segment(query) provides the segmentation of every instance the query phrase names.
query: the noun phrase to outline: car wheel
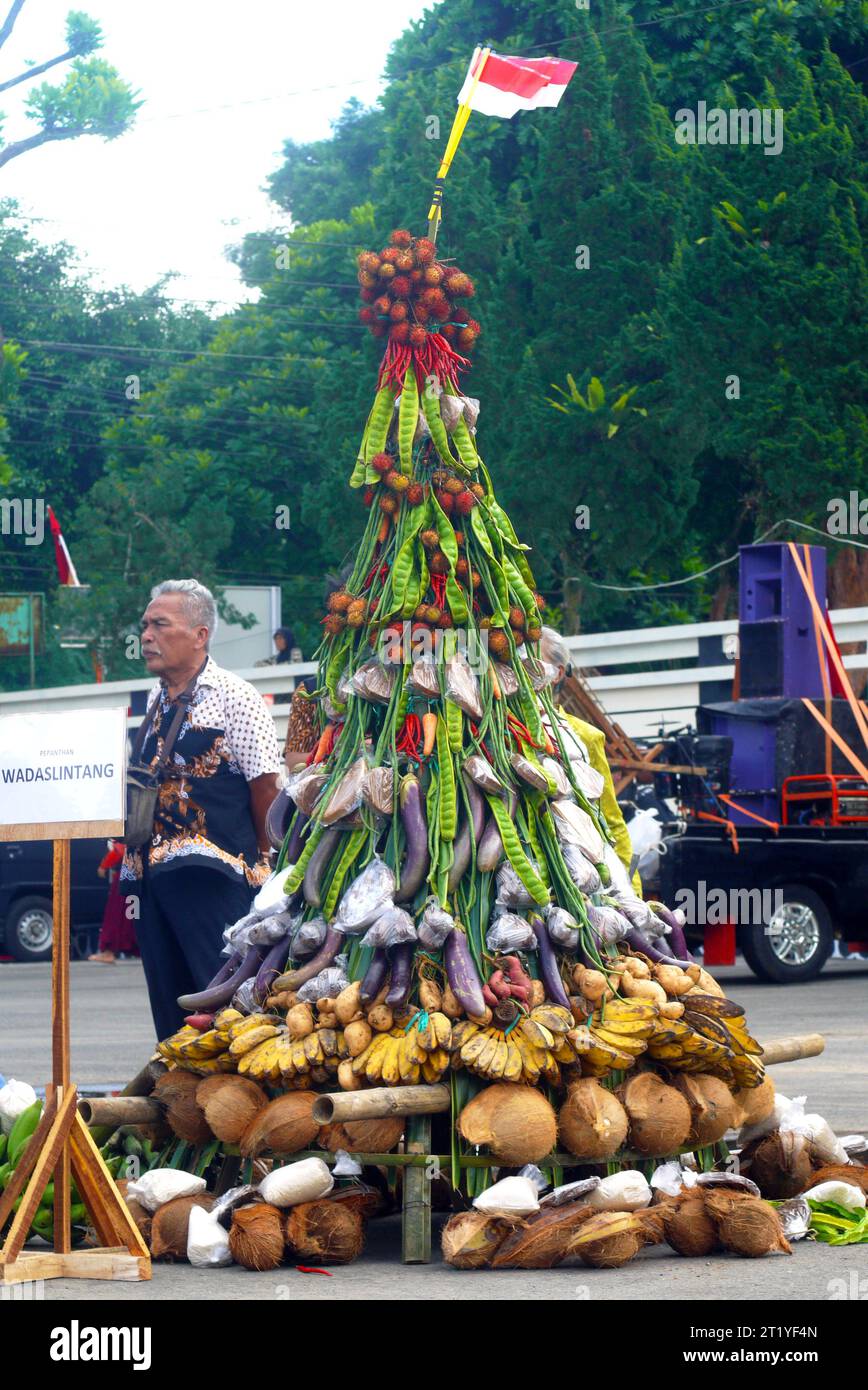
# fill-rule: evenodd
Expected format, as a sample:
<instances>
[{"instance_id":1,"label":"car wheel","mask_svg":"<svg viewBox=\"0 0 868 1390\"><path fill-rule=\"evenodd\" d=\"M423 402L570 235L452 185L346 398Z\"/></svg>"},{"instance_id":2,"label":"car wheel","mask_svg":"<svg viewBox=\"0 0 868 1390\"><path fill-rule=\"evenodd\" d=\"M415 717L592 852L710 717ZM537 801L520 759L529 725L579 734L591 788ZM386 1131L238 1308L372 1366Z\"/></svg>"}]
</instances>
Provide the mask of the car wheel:
<instances>
[{"instance_id":1,"label":"car wheel","mask_svg":"<svg viewBox=\"0 0 868 1390\"><path fill-rule=\"evenodd\" d=\"M761 979L782 983L806 981L815 978L821 971L832 949L834 938L834 929L830 913L822 899L812 890L797 884L786 884L774 892L781 895L767 922L744 933L741 943L745 958L752 971Z\"/></svg>"},{"instance_id":2,"label":"car wheel","mask_svg":"<svg viewBox=\"0 0 868 1390\"><path fill-rule=\"evenodd\" d=\"M14 902L6 918L5 931L6 950L16 959L23 962L50 960L52 951L53 921L51 900L43 897L32 896L21 898Z\"/></svg>"}]
</instances>

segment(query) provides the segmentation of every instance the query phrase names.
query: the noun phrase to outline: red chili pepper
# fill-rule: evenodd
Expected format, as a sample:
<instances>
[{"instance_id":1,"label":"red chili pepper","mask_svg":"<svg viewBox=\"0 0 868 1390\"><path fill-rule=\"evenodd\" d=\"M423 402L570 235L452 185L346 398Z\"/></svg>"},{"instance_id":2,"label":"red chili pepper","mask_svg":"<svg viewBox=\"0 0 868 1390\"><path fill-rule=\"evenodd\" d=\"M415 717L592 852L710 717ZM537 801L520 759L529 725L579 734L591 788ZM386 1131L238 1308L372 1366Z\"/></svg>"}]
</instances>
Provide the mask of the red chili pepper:
<instances>
[{"instance_id":1,"label":"red chili pepper","mask_svg":"<svg viewBox=\"0 0 868 1390\"><path fill-rule=\"evenodd\" d=\"M445 602L445 593L446 575L433 574L431 577L431 585L436 604L442 608Z\"/></svg>"},{"instance_id":2,"label":"red chili pepper","mask_svg":"<svg viewBox=\"0 0 868 1390\"><path fill-rule=\"evenodd\" d=\"M410 712L405 718L400 734L396 741L396 750L404 754L417 763L422 763L419 754L419 749L422 739L422 727L419 717Z\"/></svg>"},{"instance_id":3,"label":"red chili pepper","mask_svg":"<svg viewBox=\"0 0 868 1390\"><path fill-rule=\"evenodd\" d=\"M324 1275L328 1277L333 1277L333 1271L315 1267L308 1267L297 1265L296 1270L304 1274L315 1274Z\"/></svg>"}]
</instances>

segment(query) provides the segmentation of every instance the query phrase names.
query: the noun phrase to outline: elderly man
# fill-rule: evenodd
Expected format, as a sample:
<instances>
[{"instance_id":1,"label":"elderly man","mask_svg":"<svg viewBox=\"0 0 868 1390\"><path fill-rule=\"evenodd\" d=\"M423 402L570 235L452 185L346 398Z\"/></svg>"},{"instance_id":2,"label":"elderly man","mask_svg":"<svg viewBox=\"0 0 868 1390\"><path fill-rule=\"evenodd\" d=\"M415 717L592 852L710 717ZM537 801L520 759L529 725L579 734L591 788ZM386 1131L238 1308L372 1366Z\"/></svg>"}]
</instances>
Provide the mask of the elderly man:
<instances>
[{"instance_id":1,"label":"elderly man","mask_svg":"<svg viewBox=\"0 0 868 1390\"><path fill-rule=\"evenodd\" d=\"M157 1035L161 1040L181 1024L177 996L203 988L215 973L221 949L223 928L247 912L255 888L267 875L266 813L276 794L282 758L269 708L252 685L218 666L207 651L217 625L216 602L208 589L193 579L167 581L156 586L142 619L142 654L149 671L160 678L150 694L143 728L138 734L131 761L158 771L159 787L152 836L139 850L128 849L121 877L137 881L140 909L137 932ZM173 735L172 727L179 709L184 710Z\"/></svg>"},{"instance_id":2,"label":"elderly man","mask_svg":"<svg viewBox=\"0 0 868 1390\"><path fill-rule=\"evenodd\" d=\"M617 801L612 776L605 753L605 736L601 730L559 709L561 721L565 723L572 738L578 737L579 750L595 770L602 776L604 785L600 800L600 807L613 840L616 853L629 872L633 853L629 834ZM569 665L569 653L560 635L551 627L543 627L540 648L541 657L559 670L554 685L556 703ZM633 875L633 886L641 897L641 880L637 871Z\"/></svg>"}]
</instances>

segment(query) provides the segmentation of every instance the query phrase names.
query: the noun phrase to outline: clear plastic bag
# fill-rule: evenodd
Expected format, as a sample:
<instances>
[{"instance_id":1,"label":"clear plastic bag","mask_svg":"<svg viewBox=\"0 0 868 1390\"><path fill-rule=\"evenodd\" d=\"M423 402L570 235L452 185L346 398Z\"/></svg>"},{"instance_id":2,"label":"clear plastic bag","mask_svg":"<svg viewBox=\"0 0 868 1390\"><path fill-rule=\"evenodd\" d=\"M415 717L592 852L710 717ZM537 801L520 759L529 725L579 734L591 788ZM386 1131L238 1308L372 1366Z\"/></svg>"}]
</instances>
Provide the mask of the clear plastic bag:
<instances>
[{"instance_id":1,"label":"clear plastic bag","mask_svg":"<svg viewBox=\"0 0 868 1390\"><path fill-rule=\"evenodd\" d=\"M653 1195L652 1189L643 1174L637 1170L624 1170L602 1179L598 1186L588 1196L588 1205L595 1209L609 1211L632 1211L641 1209L650 1205Z\"/></svg>"},{"instance_id":2,"label":"clear plastic bag","mask_svg":"<svg viewBox=\"0 0 868 1390\"><path fill-rule=\"evenodd\" d=\"M511 864L507 859L499 868L496 875L496 903L498 907L509 908L527 908L535 906L535 901Z\"/></svg>"},{"instance_id":3,"label":"clear plastic bag","mask_svg":"<svg viewBox=\"0 0 868 1390\"><path fill-rule=\"evenodd\" d=\"M517 752L510 755L509 761L513 770L519 778L534 789L547 795L551 791L548 775L531 760Z\"/></svg>"},{"instance_id":4,"label":"clear plastic bag","mask_svg":"<svg viewBox=\"0 0 868 1390\"><path fill-rule=\"evenodd\" d=\"M322 998L336 998L349 984L346 955L337 956L332 964L301 986L297 993L297 1001L313 1003Z\"/></svg>"},{"instance_id":5,"label":"clear plastic bag","mask_svg":"<svg viewBox=\"0 0 868 1390\"><path fill-rule=\"evenodd\" d=\"M230 1265L234 1262L230 1250L228 1233L217 1217L202 1207L192 1206L189 1213L187 1233L187 1258L191 1266L198 1268L210 1268Z\"/></svg>"},{"instance_id":6,"label":"clear plastic bag","mask_svg":"<svg viewBox=\"0 0 868 1390\"><path fill-rule=\"evenodd\" d=\"M562 1185L553 1189L553 1191L540 1199L540 1207L559 1207L583 1198L599 1186L601 1179L597 1177L591 1177Z\"/></svg>"},{"instance_id":7,"label":"clear plastic bag","mask_svg":"<svg viewBox=\"0 0 868 1390\"><path fill-rule=\"evenodd\" d=\"M605 844L601 835L588 813L572 801L564 798L557 798L550 803L559 842L577 845L593 864L597 864L604 861Z\"/></svg>"},{"instance_id":8,"label":"clear plastic bag","mask_svg":"<svg viewBox=\"0 0 868 1390\"><path fill-rule=\"evenodd\" d=\"M548 775L553 781L557 789L557 794L562 797L569 798L573 795L571 784L564 768L556 759L550 756L546 756L541 759L541 764Z\"/></svg>"},{"instance_id":9,"label":"clear plastic bag","mask_svg":"<svg viewBox=\"0 0 868 1390\"><path fill-rule=\"evenodd\" d=\"M455 926L453 917L439 906L438 900L432 896L427 900L417 932L419 942L428 950L434 951L440 949Z\"/></svg>"},{"instance_id":10,"label":"clear plastic bag","mask_svg":"<svg viewBox=\"0 0 868 1390\"><path fill-rule=\"evenodd\" d=\"M387 907L391 906L396 885L393 870L376 854L342 896L334 924L338 930L347 935L359 934L367 929Z\"/></svg>"},{"instance_id":11,"label":"clear plastic bag","mask_svg":"<svg viewBox=\"0 0 868 1390\"><path fill-rule=\"evenodd\" d=\"M356 695L375 703L389 704L396 677L396 671L376 659L372 659L362 665L352 677L352 686Z\"/></svg>"},{"instance_id":12,"label":"clear plastic bag","mask_svg":"<svg viewBox=\"0 0 868 1390\"><path fill-rule=\"evenodd\" d=\"M620 912L609 906L600 906L590 903L587 908L588 918L593 929L599 940L605 944L613 944L620 940L624 939L631 928L631 924Z\"/></svg>"},{"instance_id":13,"label":"clear plastic bag","mask_svg":"<svg viewBox=\"0 0 868 1390\"><path fill-rule=\"evenodd\" d=\"M255 992L255 977L243 982L236 991L231 1001L231 1006L246 1015L258 1011L259 1005Z\"/></svg>"},{"instance_id":14,"label":"clear plastic bag","mask_svg":"<svg viewBox=\"0 0 868 1390\"><path fill-rule=\"evenodd\" d=\"M575 886L589 897L601 890L602 882L599 873L595 867L577 846L570 844L562 844L561 851L571 879Z\"/></svg>"},{"instance_id":15,"label":"clear plastic bag","mask_svg":"<svg viewBox=\"0 0 868 1390\"><path fill-rule=\"evenodd\" d=\"M155 1212L161 1205L180 1197L197 1195L204 1192L207 1184L205 1179L183 1170L166 1168L158 1168L148 1171L139 1178L129 1182L126 1189L126 1197L136 1201L149 1212Z\"/></svg>"},{"instance_id":16,"label":"clear plastic bag","mask_svg":"<svg viewBox=\"0 0 868 1390\"><path fill-rule=\"evenodd\" d=\"M10 1133L18 1117L35 1104L37 1097L33 1088L27 1083L20 1082L12 1078L0 1090L0 1131L6 1135Z\"/></svg>"},{"instance_id":17,"label":"clear plastic bag","mask_svg":"<svg viewBox=\"0 0 868 1390\"><path fill-rule=\"evenodd\" d=\"M554 683L558 675L558 668L546 661L533 657L529 657L523 660L523 665L532 686L535 691L541 690Z\"/></svg>"},{"instance_id":18,"label":"clear plastic bag","mask_svg":"<svg viewBox=\"0 0 868 1390\"><path fill-rule=\"evenodd\" d=\"M298 808L307 816L312 815L329 776L318 767L311 766L302 769L288 779L287 791Z\"/></svg>"},{"instance_id":19,"label":"clear plastic bag","mask_svg":"<svg viewBox=\"0 0 868 1390\"><path fill-rule=\"evenodd\" d=\"M486 935L486 949L492 952L503 953L515 951L537 950L538 945L536 937L529 923L514 913L504 912L493 921Z\"/></svg>"},{"instance_id":20,"label":"clear plastic bag","mask_svg":"<svg viewBox=\"0 0 868 1390\"><path fill-rule=\"evenodd\" d=\"M394 806L394 773L391 767L382 766L369 769L364 779L362 789L362 799L373 811L386 816L392 816Z\"/></svg>"},{"instance_id":21,"label":"clear plastic bag","mask_svg":"<svg viewBox=\"0 0 868 1390\"><path fill-rule=\"evenodd\" d=\"M251 925L247 933L247 945L275 945L297 927L299 920L299 916L286 911L277 913L261 919Z\"/></svg>"},{"instance_id":22,"label":"clear plastic bag","mask_svg":"<svg viewBox=\"0 0 868 1390\"><path fill-rule=\"evenodd\" d=\"M324 825L331 825L356 811L361 804L363 787L368 768L364 757L359 757L347 770L329 796L328 802L321 818Z\"/></svg>"},{"instance_id":23,"label":"clear plastic bag","mask_svg":"<svg viewBox=\"0 0 868 1390\"><path fill-rule=\"evenodd\" d=\"M439 679L437 665L431 657L423 657L418 659L413 663L408 683L412 691L427 698L439 698L440 694Z\"/></svg>"},{"instance_id":24,"label":"clear plastic bag","mask_svg":"<svg viewBox=\"0 0 868 1390\"><path fill-rule=\"evenodd\" d=\"M484 790L497 795L503 795L506 791L505 785L485 758L478 754L472 754L464 760L463 768L475 783Z\"/></svg>"},{"instance_id":25,"label":"clear plastic bag","mask_svg":"<svg viewBox=\"0 0 868 1390\"><path fill-rule=\"evenodd\" d=\"M512 667L505 663L494 661L492 664L502 695L507 698L518 693L519 688L518 679Z\"/></svg>"},{"instance_id":26,"label":"clear plastic bag","mask_svg":"<svg viewBox=\"0 0 868 1390\"><path fill-rule=\"evenodd\" d=\"M456 705L475 722L480 722L483 716L483 712L477 679L464 655L458 651L447 660L445 667L445 696Z\"/></svg>"},{"instance_id":27,"label":"clear plastic bag","mask_svg":"<svg viewBox=\"0 0 868 1390\"><path fill-rule=\"evenodd\" d=\"M581 933L575 918L563 908L553 904L548 904L544 910L544 914L550 939L563 950L571 952L577 951L581 943Z\"/></svg>"},{"instance_id":28,"label":"clear plastic bag","mask_svg":"<svg viewBox=\"0 0 868 1390\"><path fill-rule=\"evenodd\" d=\"M417 933L412 918L404 909L397 907L388 907L368 930L360 943L363 948L389 948L417 940Z\"/></svg>"},{"instance_id":29,"label":"clear plastic bag","mask_svg":"<svg viewBox=\"0 0 868 1390\"><path fill-rule=\"evenodd\" d=\"M253 900L251 907L251 916L264 917L287 910L289 900L284 888L288 873L287 868L271 874L262 885Z\"/></svg>"},{"instance_id":30,"label":"clear plastic bag","mask_svg":"<svg viewBox=\"0 0 868 1390\"><path fill-rule=\"evenodd\" d=\"M352 1158L349 1152L343 1149L337 1149L335 1153L335 1160L331 1172L333 1177L358 1177L362 1175L363 1170L356 1160Z\"/></svg>"},{"instance_id":31,"label":"clear plastic bag","mask_svg":"<svg viewBox=\"0 0 868 1390\"><path fill-rule=\"evenodd\" d=\"M305 959L315 954L324 941L327 930L327 924L322 916L317 916L301 924L293 936L289 953L293 960Z\"/></svg>"}]
</instances>

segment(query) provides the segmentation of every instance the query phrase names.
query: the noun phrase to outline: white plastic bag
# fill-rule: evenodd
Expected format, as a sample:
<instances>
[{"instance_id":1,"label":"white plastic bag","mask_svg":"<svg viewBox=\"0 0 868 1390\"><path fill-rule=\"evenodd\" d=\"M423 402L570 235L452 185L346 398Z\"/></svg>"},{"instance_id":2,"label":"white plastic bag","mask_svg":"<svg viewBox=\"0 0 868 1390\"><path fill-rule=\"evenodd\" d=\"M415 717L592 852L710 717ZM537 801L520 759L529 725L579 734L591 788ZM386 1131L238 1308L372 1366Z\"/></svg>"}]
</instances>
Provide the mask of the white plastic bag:
<instances>
[{"instance_id":1,"label":"white plastic bag","mask_svg":"<svg viewBox=\"0 0 868 1390\"><path fill-rule=\"evenodd\" d=\"M417 933L411 915L401 908L389 906L368 930L359 944L364 948L390 948L417 940Z\"/></svg>"},{"instance_id":2,"label":"white plastic bag","mask_svg":"<svg viewBox=\"0 0 868 1390\"><path fill-rule=\"evenodd\" d=\"M538 950L538 942L531 926L524 918L512 913L504 912L497 917L489 928L485 937L487 951L498 953L506 953L514 951Z\"/></svg>"},{"instance_id":3,"label":"white plastic bag","mask_svg":"<svg viewBox=\"0 0 868 1390\"><path fill-rule=\"evenodd\" d=\"M791 1132L802 1136L811 1143L817 1154L827 1163L849 1164L851 1160L847 1152L835 1135L824 1118L818 1114L805 1114L804 1108L806 1096L796 1097L782 1116L779 1127L782 1133Z\"/></svg>"},{"instance_id":4,"label":"white plastic bag","mask_svg":"<svg viewBox=\"0 0 868 1390\"><path fill-rule=\"evenodd\" d=\"M193 1206L189 1214L187 1236L187 1258L192 1266L202 1268L225 1266L233 1263L229 1245L228 1233L217 1217L205 1209Z\"/></svg>"},{"instance_id":5,"label":"white plastic bag","mask_svg":"<svg viewBox=\"0 0 868 1390\"><path fill-rule=\"evenodd\" d=\"M653 1196L652 1189L642 1173L637 1170L626 1170L604 1178L597 1187L590 1192L587 1198L588 1205L596 1209L611 1211L634 1211L649 1206Z\"/></svg>"},{"instance_id":6,"label":"white plastic bag","mask_svg":"<svg viewBox=\"0 0 868 1390\"><path fill-rule=\"evenodd\" d=\"M336 957L334 962L302 985L297 994L298 1002L315 1002L321 998L335 999L349 983L347 971L347 956L343 954Z\"/></svg>"},{"instance_id":7,"label":"white plastic bag","mask_svg":"<svg viewBox=\"0 0 868 1390\"><path fill-rule=\"evenodd\" d=\"M490 1215L519 1216L529 1215L539 1209L539 1198L536 1184L527 1178L519 1176L510 1176L495 1183L473 1201L473 1208Z\"/></svg>"},{"instance_id":8,"label":"white plastic bag","mask_svg":"<svg viewBox=\"0 0 868 1390\"><path fill-rule=\"evenodd\" d=\"M335 1161L332 1171L332 1177L356 1177L361 1176L363 1169L347 1150L337 1149L335 1155Z\"/></svg>"},{"instance_id":9,"label":"white plastic bag","mask_svg":"<svg viewBox=\"0 0 868 1390\"><path fill-rule=\"evenodd\" d=\"M257 915L262 917L286 910L289 900L284 890L284 885L288 875L288 869L284 868L277 872L273 872L266 880L257 893L251 906L253 910Z\"/></svg>"},{"instance_id":10,"label":"white plastic bag","mask_svg":"<svg viewBox=\"0 0 868 1390\"><path fill-rule=\"evenodd\" d=\"M13 1078L0 1089L0 1129L2 1133L8 1135L19 1115L32 1106L37 1100L36 1093L28 1083L22 1083Z\"/></svg>"},{"instance_id":11,"label":"white plastic bag","mask_svg":"<svg viewBox=\"0 0 868 1390\"><path fill-rule=\"evenodd\" d=\"M147 1211L154 1212L165 1203L180 1197L198 1195L206 1190L206 1179L182 1170L164 1168L151 1170L127 1185L126 1196L139 1202Z\"/></svg>"},{"instance_id":12,"label":"white plastic bag","mask_svg":"<svg viewBox=\"0 0 868 1390\"><path fill-rule=\"evenodd\" d=\"M396 885L393 871L380 857L375 855L342 896L334 924L337 930L348 935L360 934L370 926L392 901Z\"/></svg>"},{"instance_id":13,"label":"white plastic bag","mask_svg":"<svg viewBox=\"0 0 868 1390\"><path fill-rule=\"evenodd\" d=\"M781 1121L788 1111L792 1103L788 1098L778 1092L775 1096L773 1108L769 1115L751 1125L742 1127L738 1134L737 1143L741 1149L749 1143L766 1135L780 1128ZM799 1098L803 1106L806 1097Z\"/></svg>"},{"instance_id":14,"label":"white plastic bag","mask_svg":"<svg viewBox=\"0 0 868 1390\"><path fill-rule=\"evenodd\" d=\"M697 1181L697 1176L695 1172L683 1169L678 1161L672 1160L658 1166L654 1171L650 1179L650 1187L672 1196L679 1195L683 1188L689 1188L695 1185Z\"/></svg>"},{"instance_id":15,"label":"white plastic bag","mask_svg":"<svg viewBox=\"0 0 868 1390\"><path fill-rule=\"evenodd\" d=\"M259 1195L268 1203L283 1208L323 1198L332 1190L334 1183L332 1173L322 1158L312 1157L275 1169L264 1177L259 1188Z\"/></svg>"},{"instance_id":16,"label":"white plastic bag","mask_svg":"<svg viewBox=\"0 0 868 1390\"><path fill-rule=\"evenodd\" d=\"M861 1188L843 1181L834 1180L821 1183L801 1194L802 1198L807 1201L822 1202L833 1202L851 1211L860 1210L866 1208L866 1194Z\"/></svg>"}]
</instances>

